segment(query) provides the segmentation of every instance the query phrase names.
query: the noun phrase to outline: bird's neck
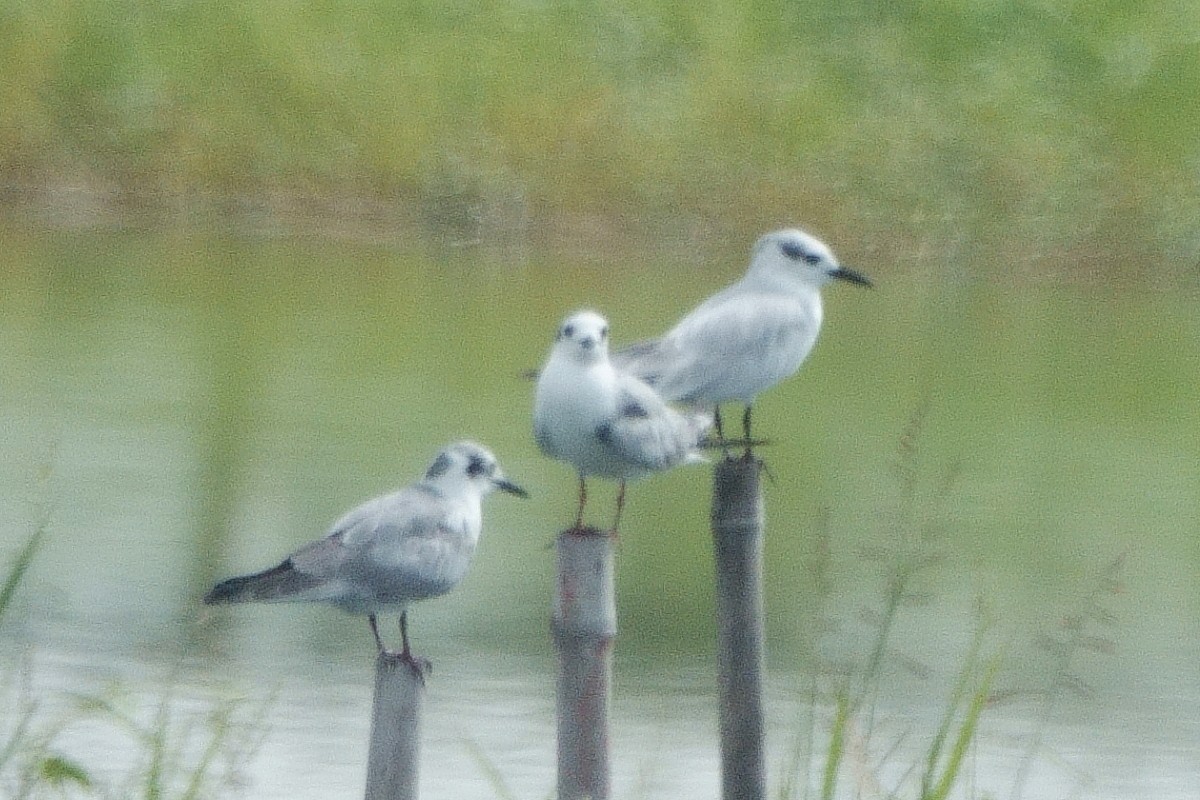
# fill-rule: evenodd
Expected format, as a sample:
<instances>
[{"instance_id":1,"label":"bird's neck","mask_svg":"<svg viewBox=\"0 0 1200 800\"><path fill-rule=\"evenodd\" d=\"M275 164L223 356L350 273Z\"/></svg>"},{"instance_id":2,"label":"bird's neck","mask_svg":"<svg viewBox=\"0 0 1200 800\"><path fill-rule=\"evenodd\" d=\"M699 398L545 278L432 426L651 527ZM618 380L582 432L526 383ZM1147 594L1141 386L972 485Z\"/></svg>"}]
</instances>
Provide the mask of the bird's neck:
<instances>
[{"instance_id":1,"label":"bird's neck","mask_svg":"<svg viewBox=\"0 0 1200 800\"><path fill-rule=\"evenodd\" d=\"M545 391L560 398L570 398L569 405L576 409L589 409L588 413L610 413L617 382L617 373L611 362L604 357L583 359L569 355L556 369L547 369L549 381Z\"/></svg>"},{"instance_id":2,"label":"bird's neck","mask_svg":"<svg viewBox=\"0 0 1200 800\"><path fill-rule=\"evenodd\" d=\"M574 362L580 369L593 369L608 364L607 353L594 352L580 353L573 355Z\"/></svg>"},{"instance_id":3,"label":"bird's neck","mask_svg":"<svg viewBox=\"0 0 1200 800\"><path fill-rule=\"evenodd\" d=\"M782 269L763 264L752 266L744 278L745 283L752 288L769 291L773 293L784 293L802 297L820 297L819 287L805 277L801 277L788 269Z\"/></svg>"},{"instance_id":4,"label":"bird's neck","mask_svg":"<svg viewBox=\"0 0 1200 800\"><path fill-rule=\"evenodd\" d=\"M612 367L605 354L594 352L583 353L579 352L561 353L556 360L564 367L589 373L601 372Z\"/></svg>"},{"instance_id":5,"label":"bird's neck","mask_svg":"<svg viewBox=\"0 0 1200 800\"><path fill-rule=\"evenodd\" d=\"M443 480L436 482L425 482L425 487L430 493L445 499L466 499L478 504L481 497L479 489L466 481L451 481Z\"/></svg>"},{"instance_id":6,"label":"bird's neck","mask_svg":"<svg viewBox=\"0 0 1200 800\"><path fill-rule=\"evenodd\" d=\"M616 381L615 369L607 358L594 358L584 362L579 362L578 366L583 372L583 380L608 384Z\"/></svg>"}]
</instances>

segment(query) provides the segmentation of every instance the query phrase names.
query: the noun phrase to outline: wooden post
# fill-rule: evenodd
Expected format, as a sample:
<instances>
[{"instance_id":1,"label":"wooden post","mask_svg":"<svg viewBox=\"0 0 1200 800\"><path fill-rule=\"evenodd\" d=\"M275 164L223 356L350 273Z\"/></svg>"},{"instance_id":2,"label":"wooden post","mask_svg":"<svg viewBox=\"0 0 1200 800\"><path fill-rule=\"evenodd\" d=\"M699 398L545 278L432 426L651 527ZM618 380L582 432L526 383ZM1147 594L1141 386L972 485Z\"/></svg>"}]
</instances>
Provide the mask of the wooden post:
<instances>
[{"instance_id":1,"label":"wooden post","mask_svg":"<svg viewBox=\"0 0 1200 800\"><path fill-rule=\"evenodd\" d=\"M608 721L611 678L612 644L616 635L613 540L609 534L592 528L564 531L557 539L557 586L552 618L552 633L559 656L557 699L558 800L609 800L611 787L610 749Z\"/></svg>"},{"instance_id":2,"label":"wooden post","mask_svg":"<svg viewBox=\"0 0 1200 800\"><path fill-rule=\"evenodd\" d=\"M764 527L764 507L759 478L763 462L753 458L725 459L715 465L712 510L716 579L716 605L718 628L717 653L722 792L721 800L766 800L763 699L764 633L762 578L762 547Z\"/></svg>"},{"instance_id":3,"label":"wooden post","mask_svg":"<svg viewBox=\"0 0 1200 800\"><path fill-rule=\"evenodd\" d=\"M417 800L420 726L421 710L425 692L423 678L407 663L392 655L381 653L376 660L375 687L365 798L369 800Z\"/></svg>"}]
</instances>

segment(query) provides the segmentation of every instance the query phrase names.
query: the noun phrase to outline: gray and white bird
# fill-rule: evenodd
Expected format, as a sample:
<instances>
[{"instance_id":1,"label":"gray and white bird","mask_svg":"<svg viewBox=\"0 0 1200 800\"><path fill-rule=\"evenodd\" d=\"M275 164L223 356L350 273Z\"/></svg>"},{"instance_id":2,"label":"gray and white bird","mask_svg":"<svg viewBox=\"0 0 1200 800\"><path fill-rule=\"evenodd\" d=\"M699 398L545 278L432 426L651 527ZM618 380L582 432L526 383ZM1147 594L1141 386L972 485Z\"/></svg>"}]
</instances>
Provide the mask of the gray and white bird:
<instances>
[{"instance_id":1,"label":"gray and white bird","mask_svg":"<svg viewBox=\"0 0 1200 800\"><path fill-rule=\"evenodd\" d=\"M705 461L696 448L713 422L708 413L682 413L669 406L651 387L637 378L614 367L608 355L609 325L603 316L587 309L568 316L560 326L547 360L538 373L533 415L535 440L545 454L573 465L579 473L579 503L575 526L582 529L587 477L594 476L620 481L613 531L617 531L623 506L626 481L680 465Z\"/></svg>"},{"instance_id":2,"label":"gray and white bird","mask_svg":"<svg viewBox=\"0 0 1200 800\"><path fill-rule=\"evenodd\" d=\"M861 273L840 266L832 251L818 239L798 229L783 229L763 235L755 244L747 273L738 281L705 300L661 338L634 344L613 354L616 366L641 378L667 400L713 408L717 437L723 441L719 405L734 400L744 404L743 429L746 442L750 443L751 409L757 395L796 373L815 345L823 318L821 288L835 279L870 287L871 281Z\"/></svg>"},{"instance_id":3,"label":"gray and white bird","mask_svg":"<svg viewBox=\"0 0 1200 800\"><path fill-rule=\"evenodd\" d=\"M216 585L203 599L206 604L254 602L326 602L354 614L366 614L380 653L403 659L420 671L420 662L412 655L407 634L407 607L413 602L443 595L455 587L467 573L482 530L482 498L496 489L523 497L528 493L504 477L492 452L477 443L464 441L449 445L439 453L419 482L366 502L339 518L325 537L300 548L275 567L259 573L228 579ZM388 611L399 611L403 650L398 654L387 651L379 634L376 615Z\"/></svg>"}]
</instances>

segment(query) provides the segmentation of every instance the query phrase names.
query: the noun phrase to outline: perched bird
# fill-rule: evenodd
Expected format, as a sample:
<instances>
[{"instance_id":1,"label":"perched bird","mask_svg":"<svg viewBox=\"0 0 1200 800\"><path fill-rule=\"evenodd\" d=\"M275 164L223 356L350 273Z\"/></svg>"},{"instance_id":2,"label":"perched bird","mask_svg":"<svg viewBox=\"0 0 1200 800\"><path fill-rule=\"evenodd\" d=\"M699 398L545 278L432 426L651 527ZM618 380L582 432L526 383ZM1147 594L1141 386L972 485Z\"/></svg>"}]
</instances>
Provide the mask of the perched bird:
<instances>
[{"instance_id":1,"label":"perched bird","mask_svg":"<svg viewBox=\"0 0 1200 800\"><path fill-rule=\"evenodd\" d=\"M620 481L613 531L617 531L623 506L626 481L682 464L705 460L695 449L713 421L707 413L681 413L672 408L646 383L613 367L608 354L608 322L595 311L580 311L568 317L561 325L548 358L538 374L534 405L534 436L541 450L551 457L573 464L579 474L579 504L575 523L576 529L582 529L587 477L597 476Z\"/></svg>"},{"instance_id":2,"label":"perched bird","mask_svg":"<svg viewBox=\"0 0 1200 800\"><path fill-rule=\"evenodd\" d=\"M751 441L751 408L757 395L795 373L812 350L823 320L821 287L835 279L871 287L868 277L839 265L831 250L820 240L798 229L783 229L762 236L755 245L748 270L740 280L708 298L659 339L637 343L612 354L616 366L641 378L667 400L713 407L717 438L724 442L719 405L735 400L744 404L743 431L748 448Z\"/></svg>"},{"instance_id":3,"label":"perched bird","mask_svg":"<svg viewBox=\"0 0 1200 800\"><path fill-rule=\"evenodd\" d=\"M445 594L455 587L467 572L481 532L481 498L497 489L526 498L527 493L504 477L493 454L477 443L465 441L446 446L436 457L420 482L361 504L335 522L327 536L298 549L277 566L259 573L229 579L216 585L203 599L206 604L253 602L326 602L353 614L366 614L380 653L401 658L420 671L420 661L412 655L407 634L407 606L413 602ZM376 615L388 610L399 611L402 646L400 654L387 651L378 632Z\"/></svg>"}]
</instances>

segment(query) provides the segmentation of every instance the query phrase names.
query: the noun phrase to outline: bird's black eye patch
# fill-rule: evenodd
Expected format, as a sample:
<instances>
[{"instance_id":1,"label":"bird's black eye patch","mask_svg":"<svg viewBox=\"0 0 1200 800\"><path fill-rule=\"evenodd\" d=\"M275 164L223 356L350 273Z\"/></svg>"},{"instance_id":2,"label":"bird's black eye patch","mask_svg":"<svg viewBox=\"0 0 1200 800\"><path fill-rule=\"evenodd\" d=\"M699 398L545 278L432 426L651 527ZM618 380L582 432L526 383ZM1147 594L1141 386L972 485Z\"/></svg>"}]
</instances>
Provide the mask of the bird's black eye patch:
<instances>
[{"instance_id":1,"label":"bird's black eye patch","mask_svg":"<svg viewBox=\"0 0 1200 800\"><path fill-rule=\"evenodd\" d=\"M567 325L562 328L561 335L566 338L572 338L574 331L574 325Z\"/></svg>"},{"instance_id":2,"label":"bird's black eye patch","mask_svg":"<svg viewBox=\"0 0 1200 800\"><path fill-rule=\"evenodd\" d=\"M789 240L781 243L780 248L783 253L790 258L799 260L800 258L809 262L810 255L806 252L801 244L797 242Z\"/></svg>"},{"instance_id":3,"label":"bird's black eye patch","mask_svg":"<svg viewBox=\"0 0 1200 800\"><path fill-rule=\"evenodd\" d=\"M428 469L426 475L426 479L433 480L447 473L452 465L450 457L447 454L443 453L438 455L434 462Z\"/></svg>"},{"instance_id":4,"label":"bird's black eye patch","mask_svg":"<svg viewBox=\"0 0 1200 800\"><path fill-rule=\"evenodd\" d=\"M483 459L477 456L472 456L468 463L466 472L469 477L477 477L490 472L490 465L486 463Z\"/></svg>"},{"instance_id":5,"label":"bird's black eye patch","mask_svg":"<svg viewBox=\"0 0 1200 800\"><path fill-rule=\"evenodd\" d=\"M802 260L808 264L815 265L822 261L822 256L818 253L810 252L805 249L802 243L795 241L790 240L780 243L780 249L785 255L794 260Z\"/></svg>"},{"instance_id":6,"label":"bird's black eye patch","mask_svg":"<svg viewBox=\"0 0 1200 800\"><path fill-rule=\"evenodd\" d=\"M609 330L608 326L606 325L601 328L600 334L601 338L607 338Z\"/></svg>"}]
</instances>

